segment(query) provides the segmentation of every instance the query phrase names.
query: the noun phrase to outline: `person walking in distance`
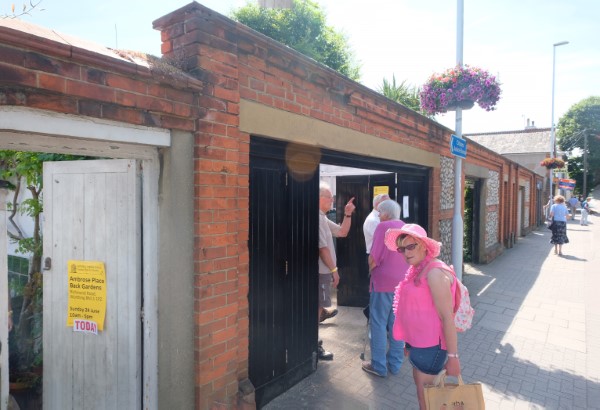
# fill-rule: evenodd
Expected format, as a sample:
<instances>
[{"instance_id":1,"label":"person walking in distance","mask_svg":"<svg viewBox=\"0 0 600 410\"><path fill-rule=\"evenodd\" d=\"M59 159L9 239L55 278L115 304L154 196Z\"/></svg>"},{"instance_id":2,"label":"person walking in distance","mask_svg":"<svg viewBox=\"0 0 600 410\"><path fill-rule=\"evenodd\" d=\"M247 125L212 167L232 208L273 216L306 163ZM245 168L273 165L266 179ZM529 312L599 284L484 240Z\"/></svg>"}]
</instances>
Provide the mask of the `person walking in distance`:
<instances>
[{"instance_id":1,"label":"person walking in distance","mask_svg":"<svg viewBox=\"0 0 600 410\"><path fill-rule=\"evenodd\" d=\"M579 203L580 203L577 197L576 196L572 196L569 200L569 203L571 210L572 215L571 220L575 220L575 218Z\"/></svg>"},{"instance_id":2,"label":"person walking in distance","mask_svg":"<svg viewBox=\"0 0 600 410\"><path fill-rule=\"evenodd\" d=\"M398 252L389 250L385 244L385 234L388 229L399 229L406 224L400 220L400 206L396 201L389 199L379 203L380 222L376 227L373 238L373 245L369 256L370 278L370 299L369 303L370 311L369 323L371 338L370 342L371 350L371 360L362 363L362 369L371 374L381 377L386 377L388 372L397 375L403 362L404 350L404 341L392 338L392 329L395 318L393 307L394 288L404 279L409 266L403 256Z\"/></svg>"},{"instance_id":3,"label":"person walking in distance","mask_svg":"<svg viewBox=\"0 0 600 410\"><path fill-rule=\"evenodd\" d=\"M567 226L566 226L568 214L568 210L565 204L564 196L558 195L554 199L554 203L550 209L550 217L552 221L551 227L552 235L550 243L554 244L554 253L562 256L562 245L569 242L567 235Z\"/></svg>"},{"instance_id":4,"label":"person walking in distance","mask_svg":"<svg viewBox=\"0 0 600 410\"><path fill-rule=\"evenodd\" d=\"M587 226L588 222L588 216L589 214L591 197L587 197L582 203L581 214L581 218L580 225L585 226Z\"/></svg>"},{"instance_id":5,"label":"person walking in distance","mask_svg":"<svg viewBox=\"0 0 600 410\"><path fill-rule=\"evenodd\" d=\"M353 196L347 203L344 208L344 216L341 224L337 224L327 218L326 213L331 209L333 201L333 195L330 187L326 182L321 182L319 190L319 260L318 264L319 268L319 309L318 316L320 319L324 308L331 307L331 285L335 288L338 286L340 277L337 265L337 261L335 249L333 241L333 237L341 238L347 236L351 226L351 219L355 208ZM333 353L326 351L319 340L318 355L319 360L333 360Z\"/></svg>"}]
</instances>

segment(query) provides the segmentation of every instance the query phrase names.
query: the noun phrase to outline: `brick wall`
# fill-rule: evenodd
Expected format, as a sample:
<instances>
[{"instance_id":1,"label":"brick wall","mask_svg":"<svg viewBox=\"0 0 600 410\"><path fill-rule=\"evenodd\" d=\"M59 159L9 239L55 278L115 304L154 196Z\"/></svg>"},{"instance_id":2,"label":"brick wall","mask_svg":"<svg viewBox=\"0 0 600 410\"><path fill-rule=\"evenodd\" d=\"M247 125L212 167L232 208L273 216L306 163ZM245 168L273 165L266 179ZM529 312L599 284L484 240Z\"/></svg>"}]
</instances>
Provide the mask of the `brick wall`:
<instances>
[{"instance_id":1,"label":"brick wall","mask_svg":"<svg viewBox=\"0 0 600 410\"><path fill-rule=\"evenodd\" d=\"M178 76L179 83L175 81L172 72L165 76L160 67L143 67L115 54L114 58L98 55L89 51L70 47L65 50L53 43L41 41L23 41L31 38L25 34L0 27L0 103L4 105L26 106L63 113L81 115L147 126L188 130L195 130L194 117L199 116L200 106L197 93L203 88L201 82L183 73ZM31 46L24 49L23 42Z\"/></svg>"}]
</instances>

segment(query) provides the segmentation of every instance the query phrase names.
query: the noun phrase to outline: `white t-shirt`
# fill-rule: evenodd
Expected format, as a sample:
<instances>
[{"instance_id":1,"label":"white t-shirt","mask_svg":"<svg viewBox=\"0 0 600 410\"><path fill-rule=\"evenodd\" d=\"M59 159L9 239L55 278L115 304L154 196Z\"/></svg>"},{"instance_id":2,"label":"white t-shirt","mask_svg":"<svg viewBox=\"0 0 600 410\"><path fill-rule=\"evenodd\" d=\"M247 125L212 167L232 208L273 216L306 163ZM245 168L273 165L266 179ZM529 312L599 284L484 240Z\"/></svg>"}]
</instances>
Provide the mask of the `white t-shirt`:
<instances>
[{"instance_id":1,"label":"white t-shirt","mask_svg":"<svg viewBox=\"0 0 600 410\"><path fill-rule=\"evenodd\" d=\"M373 235L380 221L379 213L377 210L373 209L366 219L363 225L363 231L365 239L366 249L366 253L369 254L371 250L373 241Z\"/></svg>"}]
</instances>

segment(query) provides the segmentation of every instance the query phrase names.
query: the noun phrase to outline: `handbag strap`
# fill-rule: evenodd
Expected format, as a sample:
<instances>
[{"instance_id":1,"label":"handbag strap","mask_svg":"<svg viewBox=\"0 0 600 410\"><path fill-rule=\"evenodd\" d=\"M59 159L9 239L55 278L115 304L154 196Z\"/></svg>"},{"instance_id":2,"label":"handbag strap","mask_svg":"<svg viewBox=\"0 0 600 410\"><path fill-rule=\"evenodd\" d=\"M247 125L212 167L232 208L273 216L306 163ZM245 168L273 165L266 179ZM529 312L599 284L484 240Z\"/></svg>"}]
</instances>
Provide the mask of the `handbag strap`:
<instances>
[{"instance_id":1,"label":"handbag strap","mask_svg":"<svg viewBox=\"0 0 600 410\"><path fill-rule=\"evenodd\" d=\"M446 369L442 369L442 371L436 375L432 384L434 386L438 386L444 388L445 386L445 380L447 376L446 371ZM464 385L464 382L461 374L460 374L456 377L458 381L458 385ZM454 376L449 376L452 377Z\"/></svg>"}]
</instances>

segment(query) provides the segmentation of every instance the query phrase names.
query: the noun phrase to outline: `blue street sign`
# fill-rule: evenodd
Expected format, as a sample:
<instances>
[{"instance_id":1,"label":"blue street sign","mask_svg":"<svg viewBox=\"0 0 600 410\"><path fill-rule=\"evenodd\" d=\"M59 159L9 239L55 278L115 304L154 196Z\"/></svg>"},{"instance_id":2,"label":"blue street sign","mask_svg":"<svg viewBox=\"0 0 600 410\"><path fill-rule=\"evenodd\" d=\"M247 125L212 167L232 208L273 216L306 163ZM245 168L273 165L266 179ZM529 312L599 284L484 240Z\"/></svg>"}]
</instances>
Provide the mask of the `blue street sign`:
<instances>
[{"instance_id":1,"label":"blue street sign","mask_svg":"<svg viewBox=\"0 0 600 410\"><path fill-rule=\"evenodd\" d=\"M455 135L451 135L451 139L450 144L451 154L452 154L461 158L465 159L467 154L467 141L464 139L460 138Z\"/></svg>"}]
</instances>

